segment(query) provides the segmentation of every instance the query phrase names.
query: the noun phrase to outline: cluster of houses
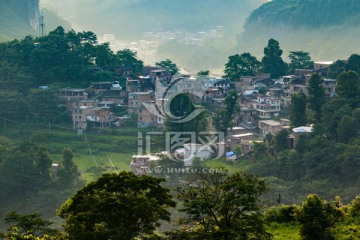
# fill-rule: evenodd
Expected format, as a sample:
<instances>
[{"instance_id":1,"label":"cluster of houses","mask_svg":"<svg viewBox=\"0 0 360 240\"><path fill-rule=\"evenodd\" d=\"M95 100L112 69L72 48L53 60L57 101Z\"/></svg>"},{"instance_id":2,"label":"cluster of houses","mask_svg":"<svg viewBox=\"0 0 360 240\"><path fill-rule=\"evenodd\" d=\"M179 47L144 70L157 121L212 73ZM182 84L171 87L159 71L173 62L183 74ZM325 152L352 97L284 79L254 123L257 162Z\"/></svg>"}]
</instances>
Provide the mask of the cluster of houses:
<instances>
[{"instance_id":1,"label":"cluster of houses","mask_svg":"<svg viewBox=\"0 0 360 240\"><path fill-rule=\"evenodd\" d=\"M300 69L296 70L295 75L283 76L277 79L271 79L270 74L258 74L254 76L244 76L240 77L239 81L231 82L227 79L211 78L202 79L205 90L201 100L203 104L207 104L219 108L223 107L227 92L231 89L235 89L239 96L238 104L241 110L235 119L237 126L232 128L226 140L218 150L220 152L215 152L206 145L192 144L184 144L183 148L175 151L175 155L181 153L183 158L185 167L190 166L194 157L198 157L203 160L220 155L230 160L237 159L233 151L238 146L240 146L244 154L249 152L255 143L264 141L265 136L269 134L274 135L285 129L290 131L289 142L290 147L294 147L299 135L313 132L313 126L303 126L291 129L290 124L290 120L286 118L291 100L292 96L300 91L307 95L308 91L309 81L313 73L320 73L324 78L323 85L326 93L330 98L334 95L336 83L336 79L328 79L327 76L328 69L332 62L316 62L313 69ZM138 160L138 156L134 156L131 165L133 172L138 173L142 170L147 170L149 166L146 159L152 159L152 156L139 156L143 161L139 169ZM193 93L196 85L191 77L183 76L185 82L188 84L187 88L189 93Z\"/></svg>"},{"instance_id":2,"label":"cluster of houses","mask_svg":"<svg viewBox=\"0 0 360 240\"><path fill-rule=\"evenodd\" d=\"M122 87L118 82L94 82L86 89L64 88L59 93L59 97L66 106L72 117L74 129L80 133L84 132L89 128L98 128L102 129L121 126L121 120L133 115L133 121L137 122L137 128L163 128L164 118L154 113L148 106L161 106L169 100L169 94L185 92L190 94L193 100L212 109L221 108L225 106L224 102L229 90L235 89L239 96L238 103L241 110L235 118L236 126L231 129L221 149L223 157L240 145L243 153L249 152L256 141L262 141L267 134L275 135L283 129L292 130L293 145L298 135L312 131L312 126L305 126L295 129L290 129L290 121L286 119L292 96L301 91L306 94L310 78L313 73L317 72L323 75L325 79L323 84L327 95L332 96L335 90L336 79L327 79L327 71L332 62L316 62L313 69L297 69L294 75L282 76L277 79L272 79L269 74L263 73L252 76L243 76L237 81L216 77L194 77L182 70L175 76L163 69L154 67L144 67L141 75L135 75L130 67L118 70L126 80ZM193 157L198 157L202 159L211 158L216 153L208 147L194 144L186 145L176 153L182 157L186 166L191 165ZM145 168L151 162L155 161L160 157L148 156L134 156L131 165L134 172ZM115 116L112 110L117 106L127 106L126 115Z\"/></svg>"}]
</instances>

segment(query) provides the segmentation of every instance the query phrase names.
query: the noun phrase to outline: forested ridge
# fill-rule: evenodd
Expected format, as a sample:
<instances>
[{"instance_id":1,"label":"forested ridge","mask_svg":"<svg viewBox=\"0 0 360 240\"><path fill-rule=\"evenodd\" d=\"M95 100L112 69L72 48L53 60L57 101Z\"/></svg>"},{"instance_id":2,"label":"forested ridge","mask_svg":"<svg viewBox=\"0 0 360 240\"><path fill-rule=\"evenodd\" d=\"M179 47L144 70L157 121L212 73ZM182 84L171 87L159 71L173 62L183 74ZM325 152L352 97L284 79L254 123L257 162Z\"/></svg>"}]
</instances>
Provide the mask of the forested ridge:
<instances>
[{"instance_id":1,"label":"forested ridge","mask_svg":"<svg viewBox=\"0 0 360 240\"><path fill-rule=\"evenodd\" d=\"M264 4L253 12L248 19L245 28L249 28L253 24L259 23L268 26L277 25L298 27L302 28L307 27L316 29L320 29L323 27L327 27L339 25L343 25L347 24L351 26L356 26L360 21L360 3L355 0L344 0L340 1L336 0L276 0Z\"/></svg>"},{"instance_id":2,"label":"forested ridge","mask_svg":"<svg viewBox=\"0 0 360 240\"><path fill-rule=\"evenodd\" d=\"M258 56L261 54L259 47L265 44L266 39L274 38L280 41L285 51L289 51L300 48L311 53L315 60L320 61L335 60L338 58L345 58L352 54L356 50L358 45L360 15L359 17L360 6L360 2L355 0L344 0L340 1L334 0L274 0L264 4L250 14L244 26L245 31L240 36L237 48L245 51L249 51Z\"/></svg>"}]
</instances>

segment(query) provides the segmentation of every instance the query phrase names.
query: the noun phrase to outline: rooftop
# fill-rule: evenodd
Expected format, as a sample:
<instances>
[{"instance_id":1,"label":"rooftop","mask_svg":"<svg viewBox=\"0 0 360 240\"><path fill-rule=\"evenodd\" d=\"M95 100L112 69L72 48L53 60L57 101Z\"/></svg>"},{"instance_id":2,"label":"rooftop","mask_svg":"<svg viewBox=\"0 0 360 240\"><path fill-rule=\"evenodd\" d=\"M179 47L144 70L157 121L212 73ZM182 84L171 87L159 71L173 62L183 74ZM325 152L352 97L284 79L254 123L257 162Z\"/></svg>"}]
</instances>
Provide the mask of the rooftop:
<instances>
[{"instance_id":1,"label":"rooftop","mask_svg":"<svg viewBox=\"0 0 360 240\"><path fill-rule=\"evenodd\" d=\"M79 92L83 92L87 89L73 88L71 88L67 87L69 88L64 88L59 91L66 91Z\"/></svg>"},{"instance_id":2,"label":"rooftop","mask_svg":"<svg viewBox=\"0 0 360 240\"><path fill-rule=\"evenodd\" d=\"M300 126L302 127L294 128L291 130L295 133L309 133L313 132L313 127L311 126Z\"/></svg>"},{"instance_id":3,"label":"rooftop","mask_svg":"<svg viewBox=\"0 0 360 240\"><path fill-rule=\"evenodd\" d=\"M282 126L283 124L277 121L271 120L263 120L259 121L259 123L263 123L267 125L274 126Z\"/></svg>"},{"instance_id":4,"label":"rooftop","mask_svg":"<svg viewBox=\"0 0 360 240\"><path fill-rule=\"evenodd\" d=\"M230 137L235 138L240 138L249 136L253 136L256 134L252 133L246 133L244 134L233 135Z\"/></svg>"}]
</instances>

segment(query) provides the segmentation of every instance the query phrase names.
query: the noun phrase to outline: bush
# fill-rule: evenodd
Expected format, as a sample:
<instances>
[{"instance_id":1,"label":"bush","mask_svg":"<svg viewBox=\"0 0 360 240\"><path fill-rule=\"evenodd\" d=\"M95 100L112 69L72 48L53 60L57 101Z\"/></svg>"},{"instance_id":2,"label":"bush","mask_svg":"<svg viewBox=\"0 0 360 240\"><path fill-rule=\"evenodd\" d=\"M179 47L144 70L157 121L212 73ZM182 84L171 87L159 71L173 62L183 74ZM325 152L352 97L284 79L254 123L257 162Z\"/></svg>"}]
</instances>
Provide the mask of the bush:
<instances>
[{"instance_id":1,"label":"bush","mask_svg":"<svg viewBox=\"0 0 360 240\"><path fill-rule=\"evenodd\" d=\"M303 203L301 210L298 215L297 219L300 224L300 234L304 240L331 240L335 238L331 234L330 229L334 227L336 222L340 220L343 215L342 211L338 208L337 204L329 203L324 200L315 194L310 194L307 198Z\"/></svg>"},{"instance_id":2,"label":"bush","mask_svg":"<svg viewBox=\"0 0 360 240\"><path fill-rule=\"evenodd\" d=\"M296 205L283 205L279 207L273 207L269 208L269 210L265 212L265 221L269 223L272 222L280 223L284 223L295 222L296 220L296 213L301 209Z\"/></svg>"},{"instance_id":3,"label":"bush","mask_svg":"<svg viewBox=\"0 0 360 240\"><path fill-rule=\"evenodd\" d=\"M351 203L349 210L350 214L350 216L356 218L360 218L360 195L358 195Z\"/></svg>"}]
</instances>

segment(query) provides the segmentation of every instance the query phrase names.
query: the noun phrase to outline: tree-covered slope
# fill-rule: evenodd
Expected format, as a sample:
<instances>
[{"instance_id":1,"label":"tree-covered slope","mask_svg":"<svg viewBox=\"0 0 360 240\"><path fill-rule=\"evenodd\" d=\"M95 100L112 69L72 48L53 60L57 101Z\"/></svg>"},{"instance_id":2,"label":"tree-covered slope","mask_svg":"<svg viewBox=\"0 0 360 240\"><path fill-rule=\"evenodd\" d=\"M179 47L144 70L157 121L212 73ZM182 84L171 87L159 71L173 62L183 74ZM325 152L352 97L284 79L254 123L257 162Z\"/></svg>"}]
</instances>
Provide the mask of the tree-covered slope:
<instances>
[{"instance_id":1,"label":"tree-covered slope","mask_svg":"<svg viewBox=\"0 0 360 240\"><path fill-rule=\"evenodd\" d=\"M247 22L246 27L250 27L254 24L262 24L266 26L270 26L279 24L300 27L309 27L314 28L334 26L346 24L356 24L360 22L360 2L356 0L280 0L275 0L264 4L252 13Z\"/></svg>"},{"instance_id":2,"label":"tree-covered slope","mask_svg":"<svg viewBox=\"0 0 360 240\"><path fill-rule=\"evenodd\" d=\"M238 46L241 50L246 49L251 50L257 55L261 55L264 46L268 38L277 38L286 52L293 50L305 50L311 52L315 60L335 60L338 58L346 58L351 53L359 50L359 46L358 41L359 37L360 9L360 1L356 0L274 0L264 4L253 12L249 17L245 25L245 31L242 35Z\"/></svg>"}]
</instances>

